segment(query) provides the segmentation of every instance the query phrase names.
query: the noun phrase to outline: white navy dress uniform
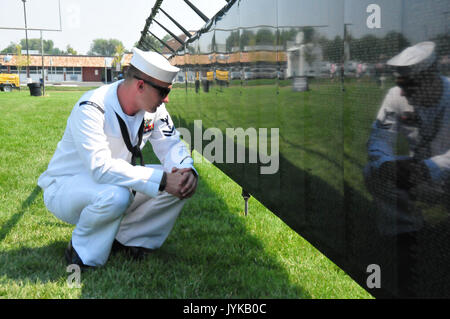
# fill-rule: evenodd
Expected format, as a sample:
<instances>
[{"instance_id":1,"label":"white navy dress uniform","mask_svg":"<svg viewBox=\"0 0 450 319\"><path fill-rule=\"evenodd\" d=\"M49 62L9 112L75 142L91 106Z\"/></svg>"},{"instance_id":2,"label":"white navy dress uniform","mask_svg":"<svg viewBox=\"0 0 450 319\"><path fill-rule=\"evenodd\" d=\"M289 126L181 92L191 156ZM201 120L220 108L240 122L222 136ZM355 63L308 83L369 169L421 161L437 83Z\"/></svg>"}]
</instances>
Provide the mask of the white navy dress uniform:
<instances>
[{"instance_id":1,"label":"white navy dress uniform","mask_svg":"<svg viewBox=\"0 0 450 319\"><path fill-rule=\"evenodd\" d=\"M166 192L158 192L164 169L169 174L173 168L192 168L196 174L191 156L174 125L164 103L153 114L142 110L133 116L129 116L124 113L118 99L117 90L122 80L85 93L74 107L67 121L67 126L47 169L38 179L38 185L44 190L44 202L49 211L61 220L75 225L72 236L72 245L86 266L98 266L106 264L114 239L127 246L133 246L155 249L162 245L172 228L185 202ZM145 52L135 48L130 64L152 77L168 83L172 82L179 69L170 65L168 61L157 53ZM140 150L149 141L162 165L134 166L130 164L132 156L123 139L116 113L126 124L132 145L136 145L139 140L138 132L144 119L144 130Z\"/></svg>"},{"instance_id":2,"label":"white navy dress uniform","mask_svg":"<svg viewBox=\"0 0 450 319\"><path fill-rule=\"evenodd\" d=\"M399 87L391 88L387 94L378 113L376 121L373 123L368 145L369 164L365 167L364 174L367 185L373 196L378 207L377 219L380 232L385 235L394 235L419 230L423 225L423 212L416 206L409 193L402 189L396 188L394 183L381 183L376 177L377 170L384 163L388 161L400 160L413 157L422 161L428 169L431 179L417 185L414 192L419 196L433 197L438 201L449 195L450 168L450 79L446 77L441 77L443 86L441 97L436 105L422 105L409 101L402 95ZM434 42L422 42L406 49L398 55L389 60L386 64L397 67L407 73L401 75L413 76L427 69L436 62L435 46ZM408 140L410 153L408 157L396 155L397 138L400 133Z\"/></svg>"}]
</instances>

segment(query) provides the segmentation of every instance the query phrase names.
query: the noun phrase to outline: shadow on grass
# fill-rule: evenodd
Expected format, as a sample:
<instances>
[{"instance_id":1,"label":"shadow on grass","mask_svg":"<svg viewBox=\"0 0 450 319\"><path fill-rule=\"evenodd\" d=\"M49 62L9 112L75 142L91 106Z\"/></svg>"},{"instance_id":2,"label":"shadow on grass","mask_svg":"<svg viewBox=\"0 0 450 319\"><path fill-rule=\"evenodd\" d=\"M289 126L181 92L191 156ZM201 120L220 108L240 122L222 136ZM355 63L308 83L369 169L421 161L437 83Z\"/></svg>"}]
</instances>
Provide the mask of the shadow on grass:
<instances>
[{"instance_id":1,"label":"shadow on grass","mask_svg":"<svg viewBox=\"0 0 450 319\"><path fill-rule=\"evenodd\" d=\"M4 239L15 226L17 224L24 214L25 210L33 203L36 198L41 192L41 188L38 186L36 186L24 202L22 203L20 211L16 213L3 225L2 226L0 230L0 242L4 240Z\"/></svg>"},{"instance_id":2,"label":"shadow on grass","mask_svg":"<svg viewBox=\"0 0 450 319\"><path fill-rule=\"evenodd\" d=\"M117 298L310 298L309 294L301 287L292 284L286 271L265 249L260 240L247 231L243 217L230 213L228 204L200 178L196 195L188 201L176 223L174 228L168 239L161 248L140 262L130 262L121 254L111 256L106 267L92 275L91 279L83 285L82 298L94 298L106 296ZM114 287L120 287L111 295L110 282L115 282Z\"/></svg>"},{"instance_id":3,"label":"shadow on grass","mask_svg":"<svg viewBox=\"0 0 450 319\"><path fill-rule=\"evenodd\" d=\"M0 276L4 276L17 282L17 284L28 283L32 284L39 283L46 283L59 281L62 277L67 278L66 267L63 261L63 257L62 253L67 243L59 241L46 246L36 248L22 247L18 249L10 250L4 252L0 252Z\"/></svg>"},{"instance_id":4,"label":"shadow on grass","mask_svg":"<svg viewBox=\"0 0 450 319\"><path fill-rule=\"evenodd\" d=\"M67 244L63 242L56 242L46 246L35 248L22 247L17 249L0 252L0 276L5 276L20 283L27 282L37 282L42 283L53 282L65 277L65 266L61 267L63 260L61 252ZM29 207L33 205L37 196L42 195L42 190L38 185L33 190L22 204L20 211L16 212L10 219L1 226L0 233L0 242L4 240L15 226L17 225Z\"/></svg>"},{"instance_id":5,"label":"shadow on grass","mask_svg":"<svg viewBox=\"0 0 450 319\"><path fill-rule=\"evenodd\" d=\"M105 266L88 273L81 273L81 298L309 298L310 296L303 288L291 283L287 272L272 253L266 251L260 240L247 231L243 217L230 213L228 209L229 205L200 179L199 186L196 194L186 205L166 243L159 249L145 259L137 262L129 260L122 254L111 255ZM68 288L66 281L70 273L66 272L66 266L63 255L67 242L57 241L45 246L34 248L23 247L0 252L0 275L20 285L24 283L31 285L57 282L62 296L67 296ZM3 239L19 221L25 210L41 192L37 186L22 204L22 209L3 225L0 233Z\"/></svg>"}]
</instances>

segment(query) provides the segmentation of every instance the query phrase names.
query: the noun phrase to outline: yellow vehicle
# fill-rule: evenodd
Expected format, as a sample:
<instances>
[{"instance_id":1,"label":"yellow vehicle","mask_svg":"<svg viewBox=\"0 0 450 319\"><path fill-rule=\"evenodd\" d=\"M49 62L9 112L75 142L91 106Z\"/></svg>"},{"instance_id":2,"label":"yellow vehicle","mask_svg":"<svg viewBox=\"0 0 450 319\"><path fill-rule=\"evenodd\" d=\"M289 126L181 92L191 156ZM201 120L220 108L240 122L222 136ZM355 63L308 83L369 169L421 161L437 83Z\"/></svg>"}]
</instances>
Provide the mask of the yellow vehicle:
<instances>
[{"instance_id":1,"label":"yellow vehicle","mask_svg":"<svg viewBox=\"0 0 450 319\"><path fill-rule=\"evenodd\" d=\"M219 80L228 82L229 78L229 72L227 71L216 70L216 76L217 80Z\"/></svg>"},{"instance_id":2,"label":"yellow vehicle","mask_svg":"<svg viewBox=\"0 0 450 319\"><path fill-rule=\"evenodd\" d=\"M19 76L16 74L12 74L0 73L0 91L11 92L13 88L14 89L20 89L20 85Z\"/></svg>"},{"instance_id":3,"label":"yellow vehicle","mask_svg":"<svg viewBox=\"0 0 450 319\"><path fill-rule=\"evenodd\" d=\"M214 72L212 71L208 71L207 74L207 81L213 81L214 79Z\"/></svg>"}]
</instances>

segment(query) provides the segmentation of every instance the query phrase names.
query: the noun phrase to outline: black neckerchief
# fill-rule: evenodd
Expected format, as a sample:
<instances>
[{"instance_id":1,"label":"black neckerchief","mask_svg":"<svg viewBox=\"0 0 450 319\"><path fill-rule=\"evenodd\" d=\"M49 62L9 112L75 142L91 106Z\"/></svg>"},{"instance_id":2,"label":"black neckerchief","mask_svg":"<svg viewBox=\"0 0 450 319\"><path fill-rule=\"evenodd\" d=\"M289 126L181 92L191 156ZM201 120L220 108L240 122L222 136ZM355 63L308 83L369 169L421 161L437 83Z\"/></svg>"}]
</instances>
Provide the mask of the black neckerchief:
<instances>
[{"instance_id":1,"label":"black neckerchief","mask_svg":"<svg viewBox=\"0 0 450 319\"><path fill-rule=\"evenodd\" d=\"M115 111L120 127L122 136L124 141L127 148L131 153L132 154L131 163L134 167L136 164L136 157L140 157L140 165L144 167L144 162L142 153L140 147L140 146L142 142L144 126L144 119L143 119L138 132L138 143L134 146L131 145L130 139L126 125L122 118Z\"/></svg>"}]
</instances>

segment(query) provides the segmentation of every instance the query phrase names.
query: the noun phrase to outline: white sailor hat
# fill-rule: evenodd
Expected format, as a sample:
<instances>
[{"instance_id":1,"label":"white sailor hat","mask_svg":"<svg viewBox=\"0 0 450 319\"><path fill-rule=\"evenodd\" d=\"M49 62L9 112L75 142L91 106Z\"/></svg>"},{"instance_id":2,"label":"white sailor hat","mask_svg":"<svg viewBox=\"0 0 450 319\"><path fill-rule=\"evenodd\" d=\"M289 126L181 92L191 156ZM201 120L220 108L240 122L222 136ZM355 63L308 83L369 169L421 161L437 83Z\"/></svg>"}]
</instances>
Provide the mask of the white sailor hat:
<instances>
[{"instance_id":1,"label":"white sailor hat","mask_svg":"<svg viewBox=\"0 0 450 319\"><path fill-rule=\"evenodd\" d=\"M158 53L154 52L147 51L143 51L137 48L133 48L133 55L130 64L132 65L142 72L154 78L167 83L172 83L176 75L180 69L171 65L169 61L164 57Z\"/></svg>"},{"instance_id":2,"label":"white sailor hat","mask_svg":"<svg viewBox=\"0 0 450 319\"><path fill-rule=\"evenodd\" d=\"M407 48L397 55L390 59L386 64L396 68L396 76L413 76L427 69L434 64L436 60L435 43L430 41L426 41Z\"/></svg>"}]
</instances>

